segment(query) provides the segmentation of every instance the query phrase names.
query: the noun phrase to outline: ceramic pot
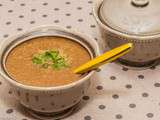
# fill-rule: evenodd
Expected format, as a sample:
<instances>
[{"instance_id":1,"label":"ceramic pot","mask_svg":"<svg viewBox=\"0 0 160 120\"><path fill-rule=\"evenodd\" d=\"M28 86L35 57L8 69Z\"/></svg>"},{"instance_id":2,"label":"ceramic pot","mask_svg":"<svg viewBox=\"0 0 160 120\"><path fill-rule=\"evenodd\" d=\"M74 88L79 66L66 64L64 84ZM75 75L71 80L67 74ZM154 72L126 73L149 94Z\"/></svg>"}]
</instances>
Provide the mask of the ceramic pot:
<instances>
[{"instance_id":1,"label":"ceramic pot","mask_svg":"<svg viewBox=\"0 0 160 120\"><path fill-rule=\"evenodd\" d=\"M17 45L32 38L43 36L59 36L68 38L75 41L79 43L86 48L92 57L95 57L99 52L97 43L92 39L84 35L74 31L69 31L61 28L55 27L42 27L35 29L16 36L7 40L6 40L0 44L0 63L1 61L0 70L0 74L11 86L13 90L13 93L23 106L27 107L27 108L37 112L43 113L47 113L60 112L72 107L73 106L80 102L81 98L87 90L89 87L90 83L90 79L93 75L95 71L92 71L88 73L81 79L75 82L66 85L53 87L42 87L30 86L19 83L14 80L6 73L5 68L5 62L7 55L11 49L12 49Z\"/></svg>"},{"instance_id":2,"label":"ceramic pot","mask_svg":"<svg viewBox=\"0 0 160 120\"><path fill-rule=\"evenodd\" d=\"M160 54L160 23L159 25L160 11L159 7L160 1L158 0L122 0L124 1L118 0L95 0L95 3L93 9L94 16L99 26L102 36L103 40L101 45L100 45L104 52L108 46L111 49L116 47L122 44L130 42L134 44L134 47L132 51L122 57L118 60L122 65L129 66L139 68L144 68L152 66L159 62Z\"/></svg>"}]
</instances>

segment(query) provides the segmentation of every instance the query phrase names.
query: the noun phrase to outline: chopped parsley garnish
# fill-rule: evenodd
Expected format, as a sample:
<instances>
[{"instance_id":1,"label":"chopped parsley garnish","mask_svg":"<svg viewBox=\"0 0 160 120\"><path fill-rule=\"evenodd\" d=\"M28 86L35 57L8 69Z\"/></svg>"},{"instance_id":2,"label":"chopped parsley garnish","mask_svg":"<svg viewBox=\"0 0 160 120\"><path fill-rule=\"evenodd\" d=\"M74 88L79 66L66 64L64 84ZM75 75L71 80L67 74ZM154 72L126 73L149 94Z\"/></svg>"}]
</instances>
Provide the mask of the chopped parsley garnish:
<instances>
[{"instance_id":1,"label":"chopped parsley garnish","mask_svg":"<svg viewBox=\"0 0 160 120\"><path fill-rule=\"evenodd\" d=\"M41 67L45 69L49 68L50 67L54 69L55 70L60 70L60 69L68 67L67 61L66 58L60 55L59 51L53 50L47 50L45 51L44 51L40 53L33 55L32 60L33 64L39 65Z\"/></svg>"}]
</instances>

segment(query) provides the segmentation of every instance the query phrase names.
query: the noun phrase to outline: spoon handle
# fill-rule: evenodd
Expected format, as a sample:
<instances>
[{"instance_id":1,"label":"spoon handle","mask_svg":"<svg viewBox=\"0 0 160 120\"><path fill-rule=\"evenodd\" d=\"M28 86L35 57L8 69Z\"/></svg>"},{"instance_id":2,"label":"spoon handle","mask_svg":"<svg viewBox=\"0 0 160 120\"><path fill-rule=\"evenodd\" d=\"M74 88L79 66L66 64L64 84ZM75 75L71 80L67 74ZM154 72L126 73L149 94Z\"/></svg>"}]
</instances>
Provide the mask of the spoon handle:
<instances>
[{"instance_id":1,"label":"spoon handle","mask_svg":"<svg viewBox=\"0 0 160 120\"><path fill-rule=\"evenodd\" d=\"M133 44L132 43L128 43L123 45L122 45L107 52L97 57L82 65L75 69L73 72L77 74L81 74L94 69L98 68L100 66L113 61L129 52L133 46Z\"/></svg>"}]
</instances>

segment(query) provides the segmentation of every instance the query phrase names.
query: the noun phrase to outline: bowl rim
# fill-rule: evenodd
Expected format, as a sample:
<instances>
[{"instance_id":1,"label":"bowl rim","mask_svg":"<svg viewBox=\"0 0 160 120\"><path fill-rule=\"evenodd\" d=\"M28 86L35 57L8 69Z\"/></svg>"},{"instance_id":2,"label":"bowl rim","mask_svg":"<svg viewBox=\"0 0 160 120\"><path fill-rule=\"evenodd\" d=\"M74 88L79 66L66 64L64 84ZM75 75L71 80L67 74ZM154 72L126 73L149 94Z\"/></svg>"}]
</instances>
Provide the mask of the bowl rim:
<instances>
[{"instance_id":1,"label":"bowl rim","mask_svg":"<svg viewBox=\"0 0 160 120\"><path fill-rule=\"evenodd\" d=\"M101 5L104 0L96 0L94 3L93 7L92 8L93 15L95 19L99 25L101 27L105 30L106 30L119 36L121 36L130 40L130 41L137 42L147 42L153 40L151 41L156 41L158 37L159 39L160 35L160 34L156 33L158 34L144 35L138 35L126 33L125 32L116 30L106 25L100 20L98 12Z\"/></svg>"},{"instance_id":2,"label":"bowl rim","mask_svg":"<svg viewBox=\"0 0 160 120\"><path fill-rule=\"evenodd\" d=\"M1 68L2 70L0 70L0 74L2 77L4 79L12 85L23 89L39 91L45 91L62 90L67 89L81 84L90 78L95 72L95 70L90 71L88 74L81 79L71 83L65 85L55 86L48 87L34 86L26 85L18 82L12 79L5 73L3 71L3 68ZM71 29L73 30L68 30L65 28L57 26L46 25L42 25L44 26L41 26L27 30L24 32L16 35L12 37L8 38L8 40L17 38L23 35L36 30L41 29L47 29L51 28L52 29L61 30L68 33L71 33L78 36L83 37L81 38L91 40L93 45L91 45L96 47L94 49L93 47L95 54L95 55L99 55L100 53L99 47L97 42L90 37L86 35L81 33L78 31L74 29L75 30ZM5 41L4 39L4 41L0 43L0 47Z\"/></svg>"}]
</instances>

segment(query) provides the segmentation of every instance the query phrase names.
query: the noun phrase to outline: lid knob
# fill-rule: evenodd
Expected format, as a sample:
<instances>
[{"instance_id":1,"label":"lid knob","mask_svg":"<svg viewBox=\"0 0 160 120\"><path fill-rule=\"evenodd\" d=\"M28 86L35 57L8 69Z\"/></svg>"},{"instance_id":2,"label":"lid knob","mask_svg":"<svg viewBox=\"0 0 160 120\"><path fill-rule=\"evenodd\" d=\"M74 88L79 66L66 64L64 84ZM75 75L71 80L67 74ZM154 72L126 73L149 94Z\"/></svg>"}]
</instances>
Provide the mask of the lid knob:
<instances>
[{"instance_id":1,"label":"lid knob","mask_svg":"<svg viewBox=\"0 0 160 120\"><path fill-rule=\"evenodd\" d=\"M131 4L136 7L144 7L148 5L149 4L149 0L131 0Z\"/></svg>"}]
</instances>

